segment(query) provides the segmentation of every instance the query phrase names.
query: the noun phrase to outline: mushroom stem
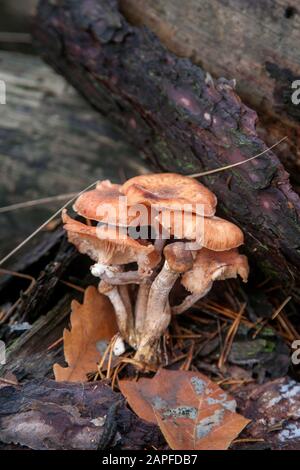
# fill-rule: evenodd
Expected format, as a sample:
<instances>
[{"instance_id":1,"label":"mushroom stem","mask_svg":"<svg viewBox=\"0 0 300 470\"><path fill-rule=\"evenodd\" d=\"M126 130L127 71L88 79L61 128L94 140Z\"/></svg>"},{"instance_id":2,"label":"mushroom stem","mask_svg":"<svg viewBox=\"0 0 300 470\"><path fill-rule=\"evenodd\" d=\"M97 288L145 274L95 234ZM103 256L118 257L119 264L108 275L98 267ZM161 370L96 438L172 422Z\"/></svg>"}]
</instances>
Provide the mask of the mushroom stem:
<instances>
[{"instance_id":1,"label":"mushroom stem","mask_svg":"<svg viewBox=\"0 0 300 470\"><path fill-rule=\"evenodd\" d=\"M153 332L153 334L145 335L141 338L137 351L134 357L135 360L141 363L155 365L159 364L161 360L160 355L160 339L164 332L167 328L170 322L171 318L171 311L170 306L168 300L159 325L160 328Z\"/></svg>"},{"instance_id":2,"label":"mushroom stem","mask_svg":"<svg viewBox=\"0 0 300 470\"><path fill-rule=\"evenodd\" d=\"M132 317L127 309L117 286L113 286L101 280L98 287L99 292L107 296L110 300L114 308L118 325L119 331L123 339L130 345L135 348L136 346L133 321Z\"/></svg>"},{"instance_id":3,"label":"mushroom stem","mask_svg":"<svg viewBox=\"0 0 300 470\"><path fill-rule=\"evenodd\" d=\"M212 286L212 283L210 283L209 286L200 293L193 293L187 296L179 305L175 306L172 307L172 314L178 315L184 312L194 305L197 301L204 297L210 290Z\"/></svg>"},{"instance_id":4,"label":"mushroom stem","mask_svg":"<svg viewBox=\"0 0 300 470\"><path fill-rule=\"evenodd\" d=\"M171 290L179 276L191 268L193 264L193 259L191 251L187 250L184 242L176 242L168 245L164 248L165 262L160 272L156 277L151 286L148 299L146 316L135 357L138 361L145 363L155 363L159 362L158 351L159 340L170 323L171 317L171 311L168 298Z\"/></svg>"},{"instance_id":5,"label":"mushroom stem","mask_svg":"<svg viewBox=\"0 0 300 470\"><path fill-rule=\"evenodd\" d=\"M143 282L139 287L135 307L135 329L138 340L142 333L147 310L147 306L151 284L151 280L149 279Z\"/></svg>"},{"instance_id":6,"label":"mushroom stem","mask_svg":"<svg viewBox=\"0 0 300 470\"><path fill-rule=\"evenodd\" d=\"M128 289L130 287L126 285L120 285L119 288L119 292L124 304L129 317L131 317L132 318L132 322L133 324L133 314L131 301Z\"/></svg>"},{"instance_id":7,"label":"mushroom stem","mask_svg":"<svg viewBox=\"0 0 300 470\"><path fill-rule=\"evenodd\" d=\"M158 238L155 240L154 245L155 248L158 253L161 254L165 245L167 240L161 237L164 235L160 234L159 234Z\"/></svg>"},{"instance_id":8,"label":"mushroom stem","mask_svg":"<svg viewBox=\"0 0 300 470\"><path fill-rule=\"evenodd\" d=\"M143 276L137 271L118 272L114 273L106 271L105 273L101 275L101 277L104 281L113 285L139 284L143 281Z\"/></svg>"},{"instance_id":9,"label":"mushroom stem","mask_svg":"<svg viewBox=\"0 0 300 470\"><path fill-rule=\"evenodd\" d=\"M120 285L118 288L121 299L122 298L127 314L127 330L129 333L130 340L129 344L133 347L136 348L136 336L134 328L134 319L132 305L128 289L129 289L129 285Z\"/></svg>"},{"instance_id":10,"label":"mushroom stem","mask_svg":"<svg viewBox=\"0 0 300 470\"><path fill-rule=\"evenodd\" d=\"M157 273L158 267L156 267L153 272L151 276L146 277L140 284L138 291L138 294L136 299L135 312L135 328L138 342L142 334L143 329L146 316L148 300L152 281ZM156 250L160 256L166 243L166 239L156 238L154 245Z\"/></svg>"},{"instance_id":11,"label":"mushroom stem","mask_svg":"<svg viewBox=\"0 0 300 470\"><path fill-rule=\"evenodd\" d=\"M142 362L151 363L157 362L157 354L154 353L159 339L169 325L171 318L170 310L168 307L168 296L173 286L180 274L171 270L166 260L164 266L153 282L150 288L146 315L144 322L140 340L135 358L137 360Z\"/></svg>"}]
</instances>

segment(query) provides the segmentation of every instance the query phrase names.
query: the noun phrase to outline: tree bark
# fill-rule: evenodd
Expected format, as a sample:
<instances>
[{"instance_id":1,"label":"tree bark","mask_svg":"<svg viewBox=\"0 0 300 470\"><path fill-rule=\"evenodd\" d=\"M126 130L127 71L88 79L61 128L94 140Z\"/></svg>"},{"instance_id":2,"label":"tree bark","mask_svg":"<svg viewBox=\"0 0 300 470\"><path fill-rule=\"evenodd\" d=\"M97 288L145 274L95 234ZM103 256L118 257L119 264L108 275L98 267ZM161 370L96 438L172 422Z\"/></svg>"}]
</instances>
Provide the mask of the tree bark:
<instances>
[{"instance_id":1,"label":"tree bark","mask_svg":"<svg viewBox=\"0 0 300 470\"><path fill-rule=\"evenodd\" d=\"M182 57L188 57L192 62L201 66L213 76L218 77L235 78L237 82L237 92L246 104L251 106L258 112L259 118L258 133L269 146L286 134L290 139L276 152L292 176L294 182L300 186L300 148L298 144L300 137L300 106L293 103L291 98L294 91L292 87L293 80L300 80L300 60L299 53L300 31L300 11L296 1L284 0L190 0L186 2L179 0L120 0L122 11L133 23L149 27L171 51Z\"/></svg>"},{"instance_id":2,"label":"tree bark","mask_svg":"<svg viewBox=\"0 0 300 470\"><path fill-rule=\"evenodd\" d=\"M189 60L180 58L165 49L155 35L146 29L130 25L119 11L116 1L99 0L71 1L57 1L41 0L35 28L35 35L40 53L58 71L62 74L100 111L108 116L124 130L128 138L149 157L157 169L188 174L216 168L245 159L266 149L266 145L257 135L255 127L257 116L255 112L243 104L233 89L233 83L222 79L213 83L204 71ZM299 251L300 230L299 226L300 202L289 183L288 175L273 152L268 151L264 156L242 166L200 179L217 194L219 201L219 206L225 216L241 226L246 235L246 245L252 260L257 260L266 272L290 283L299 281L300 256Z\"/></svg>"}]
</instances>

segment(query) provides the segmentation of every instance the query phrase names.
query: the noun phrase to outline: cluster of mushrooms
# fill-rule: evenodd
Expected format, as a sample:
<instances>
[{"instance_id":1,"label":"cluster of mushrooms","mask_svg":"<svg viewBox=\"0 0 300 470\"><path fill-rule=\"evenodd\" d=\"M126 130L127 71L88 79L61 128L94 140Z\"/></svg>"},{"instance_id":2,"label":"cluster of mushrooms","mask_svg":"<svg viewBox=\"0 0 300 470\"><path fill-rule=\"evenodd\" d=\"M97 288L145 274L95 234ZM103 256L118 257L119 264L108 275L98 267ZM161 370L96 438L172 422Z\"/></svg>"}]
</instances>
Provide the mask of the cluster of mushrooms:
<instances>
[{"instance_id":1,"label":"cluster of mushrooms","mask_svg":"<svg viewBox=\"0 0 300 470\"><path fill-rule=\"evenodd\" d=\"M80 253L87 254L94 262L91 268L92 274L100 278L98 292L107 295L114 307L120 334L123 342L131 346L135 351L135 358L138 363L156 365L161 362L161 339L169 326L172 316L182 313L207 294L216 280L223 280L240 276L245 283L248 277L249 269L246 256L239 254L237 248L244 243L243 233L237 226L230 222L215 216L217 201L216 197L210 190L194 179L189 177L170 173L140 175L130 179L122 185L114 184L107 180L98 183L95 189L84 193L78 197L73 207L76 213L85 219L85 223L73 219L64 211L62 217L69 241L76 246ZM180 282L184 289L185 296L179 305L170 305L170 295Z\"/></svg>"}]
</instances>

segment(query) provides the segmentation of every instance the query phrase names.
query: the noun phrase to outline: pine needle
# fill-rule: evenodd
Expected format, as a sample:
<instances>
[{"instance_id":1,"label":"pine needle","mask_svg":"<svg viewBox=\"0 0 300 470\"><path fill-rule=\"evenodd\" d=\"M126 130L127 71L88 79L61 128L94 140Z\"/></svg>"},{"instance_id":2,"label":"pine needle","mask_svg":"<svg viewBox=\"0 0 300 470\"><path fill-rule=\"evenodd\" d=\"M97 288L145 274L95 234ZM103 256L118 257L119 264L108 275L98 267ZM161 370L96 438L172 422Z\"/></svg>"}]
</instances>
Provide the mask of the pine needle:
<instances>
[{"instance_id":1,"label":"pine needle","mask_svg":"<svg viewBox=\"0 0 300 470\"><path fill-rule=\"evenodd\" d=\"M195 177L205 176L223 171L242 165L259 157L265 154L283 141L287 139L287 135L280 140L274 144L270 147L259 153L245 160L229 165L227 165L223 167L210 170L203 172L188 175L186 175L190 177L197 178Z\"/></svg>"},{"instance_id":2,"label":"pine needle","mask_svg":"<svg viewBox=\"0 0 300 470\"><path fill-rule=\"evenodd\" d=\"M276 310L273 314L272 316L272 320L274 320L279 314L287 304L292 298L292 296L288 296L281 304Z\"/></svg>"},{"instance_id":3,"label":"pine needle","mask_svg":"<svg viewBox=\"0 0 300 470\"><path fill-rule=\"evenodd\" d=\"M75 199L86 191L90 189L97 184L97 181L95 181L73 197L69 200L48 219L24 240L16 247L9 253L3 258L0 261L0 266L3 264L17 252L26 244L37 234L50 222L61 213L63 209L67 207L70 203L72 203Z\"/></svg>"},{"instance_id":4,"label":"pine needle","mask_svg":"<svg viewBox=\"0 0 300 470\"><path fill-rule=\"evenodd\" d=\"M7 206L0 207L0 213L5 213L13 211L19 209L34 207L35 206L49 203L57 201L64 200L71 198L77 195L77 193L71 193L67 194L63 194L50 197L48 197L32 200L14 204Z\"/></svg>"}]
</instances>

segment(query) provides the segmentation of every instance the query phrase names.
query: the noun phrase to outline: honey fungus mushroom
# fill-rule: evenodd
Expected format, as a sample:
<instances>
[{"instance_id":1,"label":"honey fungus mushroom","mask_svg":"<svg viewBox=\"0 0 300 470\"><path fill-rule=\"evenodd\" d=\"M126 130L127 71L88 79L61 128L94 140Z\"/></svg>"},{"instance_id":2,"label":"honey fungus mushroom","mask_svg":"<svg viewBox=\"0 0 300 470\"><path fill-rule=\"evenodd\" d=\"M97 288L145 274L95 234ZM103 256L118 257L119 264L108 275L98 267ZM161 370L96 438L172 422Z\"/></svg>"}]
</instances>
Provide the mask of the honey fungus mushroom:
<instances>
[{"instance_id":1,"label":"honey fungus mushroom","mask_svg":"<svg viewBox=\"0 0 300 470\"><path fill-rule=\"evenodd\" d=\"M181 210L190 211L206 216L214 216L217 203L217 197L206 187L194 179L184 176L172 173L163 173L161 174L149 174L137 176L130 179L121 186L120 191L126 195L129 204L144 204L158 210L164 209Z\"/></svg>"},{"instance_id":2,"label":"honey fungus mushroom","mask_svg":"<svg viewBox=\"0 0 300 470\"><path fill-rule=\"evenodd\" d=\"M92 274L99 278L99 292L109 297L114 307L121 337L134 349L136 364L147 365L157 365L162 362L161 347L161 340L171 321L173 314L181 313L209 291L214 281L240 276L246 282L249 269L246 257L238 253L238 247L244 243L243 233L237 226L230 222L215 216L217 200L214 194L199 182L189 177L170 173L141 175L130 179L122 185L114 184L107 180L97 184L96 189L83 194L75 201L74 208L77 214L94 222L86 224L72 218L64 211L62 217L69 241L75 245L80 253L87 254L95 263L91 268ZM134 238L130 230L132 226L140 227L142 223L134 214L135 209L140 206L145 209L146 218L142 220L147 229L155 226L156 239L151 235L141 238ZM190 292L180 305L170 308L169 297L177 280ZM136 269L132 267L132 263L136 265Z\"/></svg>"},{"instance_id":3,"label":"honey fungus mushroom","mask_svg":"<svg viewBox=\"0 0 300 470\"><path fill-rule=\"evenodd\" d=\"M217 217L200 217L195 214L191 214L176 210L174 211L164 210L159 213L157 218L162 227L168 232L170 236L180 237L194 242L200 247L207 248L214 251L224 251L239 247L244 243L244 236L242 231L234 224L224 219Z\"/></svg>"},{"instance_id":4,"label":"honey fungus mushroom","mask_svg":"<svg viewBox=\"0 0 300 470\"><path fill-rule=\"evenodd\" d=\"M66 210L64 210L62 216L64 227L67 233L69 241L74 244L80 253L86 254L97 263L91 269L93 274L100 276L103 275L110 277L110 281L114 282L113 272L117 270L112 270L110 266L128 264L133 262L137 262L139 270L137 273L131 273L126 275L122 282L122 276L118 275L117 283L126 283L133 282L134 278L138 283L144 274L151 274L152 268L158 264L160 257L155 249L154 245L149 242L140 241L130 238L122 228L105 225L98 227L86 225L69 217ZM129 281L125 280L128 276Z\"/></svg>"},{"instance_id":5,"label":"honey fungus mushroom","mask_svg":"<svg viewBox=\"0 0 300 470\"><path fill-rule=\"evenodd\" d=\"M101 292L109 297L115 309L118 324L120 332L123 337L130 345L135 346L134 322L132 315L132 308L124 284L139 283L144 277L152 274L152 268L156 266L160 259L160 256L150 242L144 243L131 239L121 228L117 227L112 228L106 225L98 227L86 225L68 216L66 210L64 210L62 216L64 227L67 233L69 241L74 244L80 253L88 255L92 260L96 262L91 268L92 274L102 279ZM123 266L134 262L138 263L138 271L129 271L123 272Z\"/></svg>"},{"instance_id":6,"label":"honey fungus mushroom","mask_svg":"<svg viewBox=\"0 0 300 470\"><path fill-rule=\"evenodd\" d=\"M123 227L136 226L139 222L141 218L139 215L140 208L135 205L127 206L127 198L121 191L121 185L111 183L108 179L98 183L97 184L96 189L85 192L78 197L73 206L74 211L78 213L78 214L91 220L115 226ZM150 215L148 212L148 207L145 206L143 216L144 224L148 225L150 219Z\"/></svg>"},{"instance_id":7,"label":"honey fungus mushroom","mask_svg":"<svg viewBox=\"0 0 300 470\"><path fill-rule=\"evenodd\" d=\"M198 300L207 295L212 287L214 281L235 278L239 275L242 278L243 282L247 282L249 273L249 268L247 256L239 254L238 250L234 249L218 252L204 248L197 252L197 254L192 269L186 272L182 277L181 283L191 294L187 296L181 304L172 308L172 312L176 314L182 313L195 304Z\"/></svg>"}]
</instances>

